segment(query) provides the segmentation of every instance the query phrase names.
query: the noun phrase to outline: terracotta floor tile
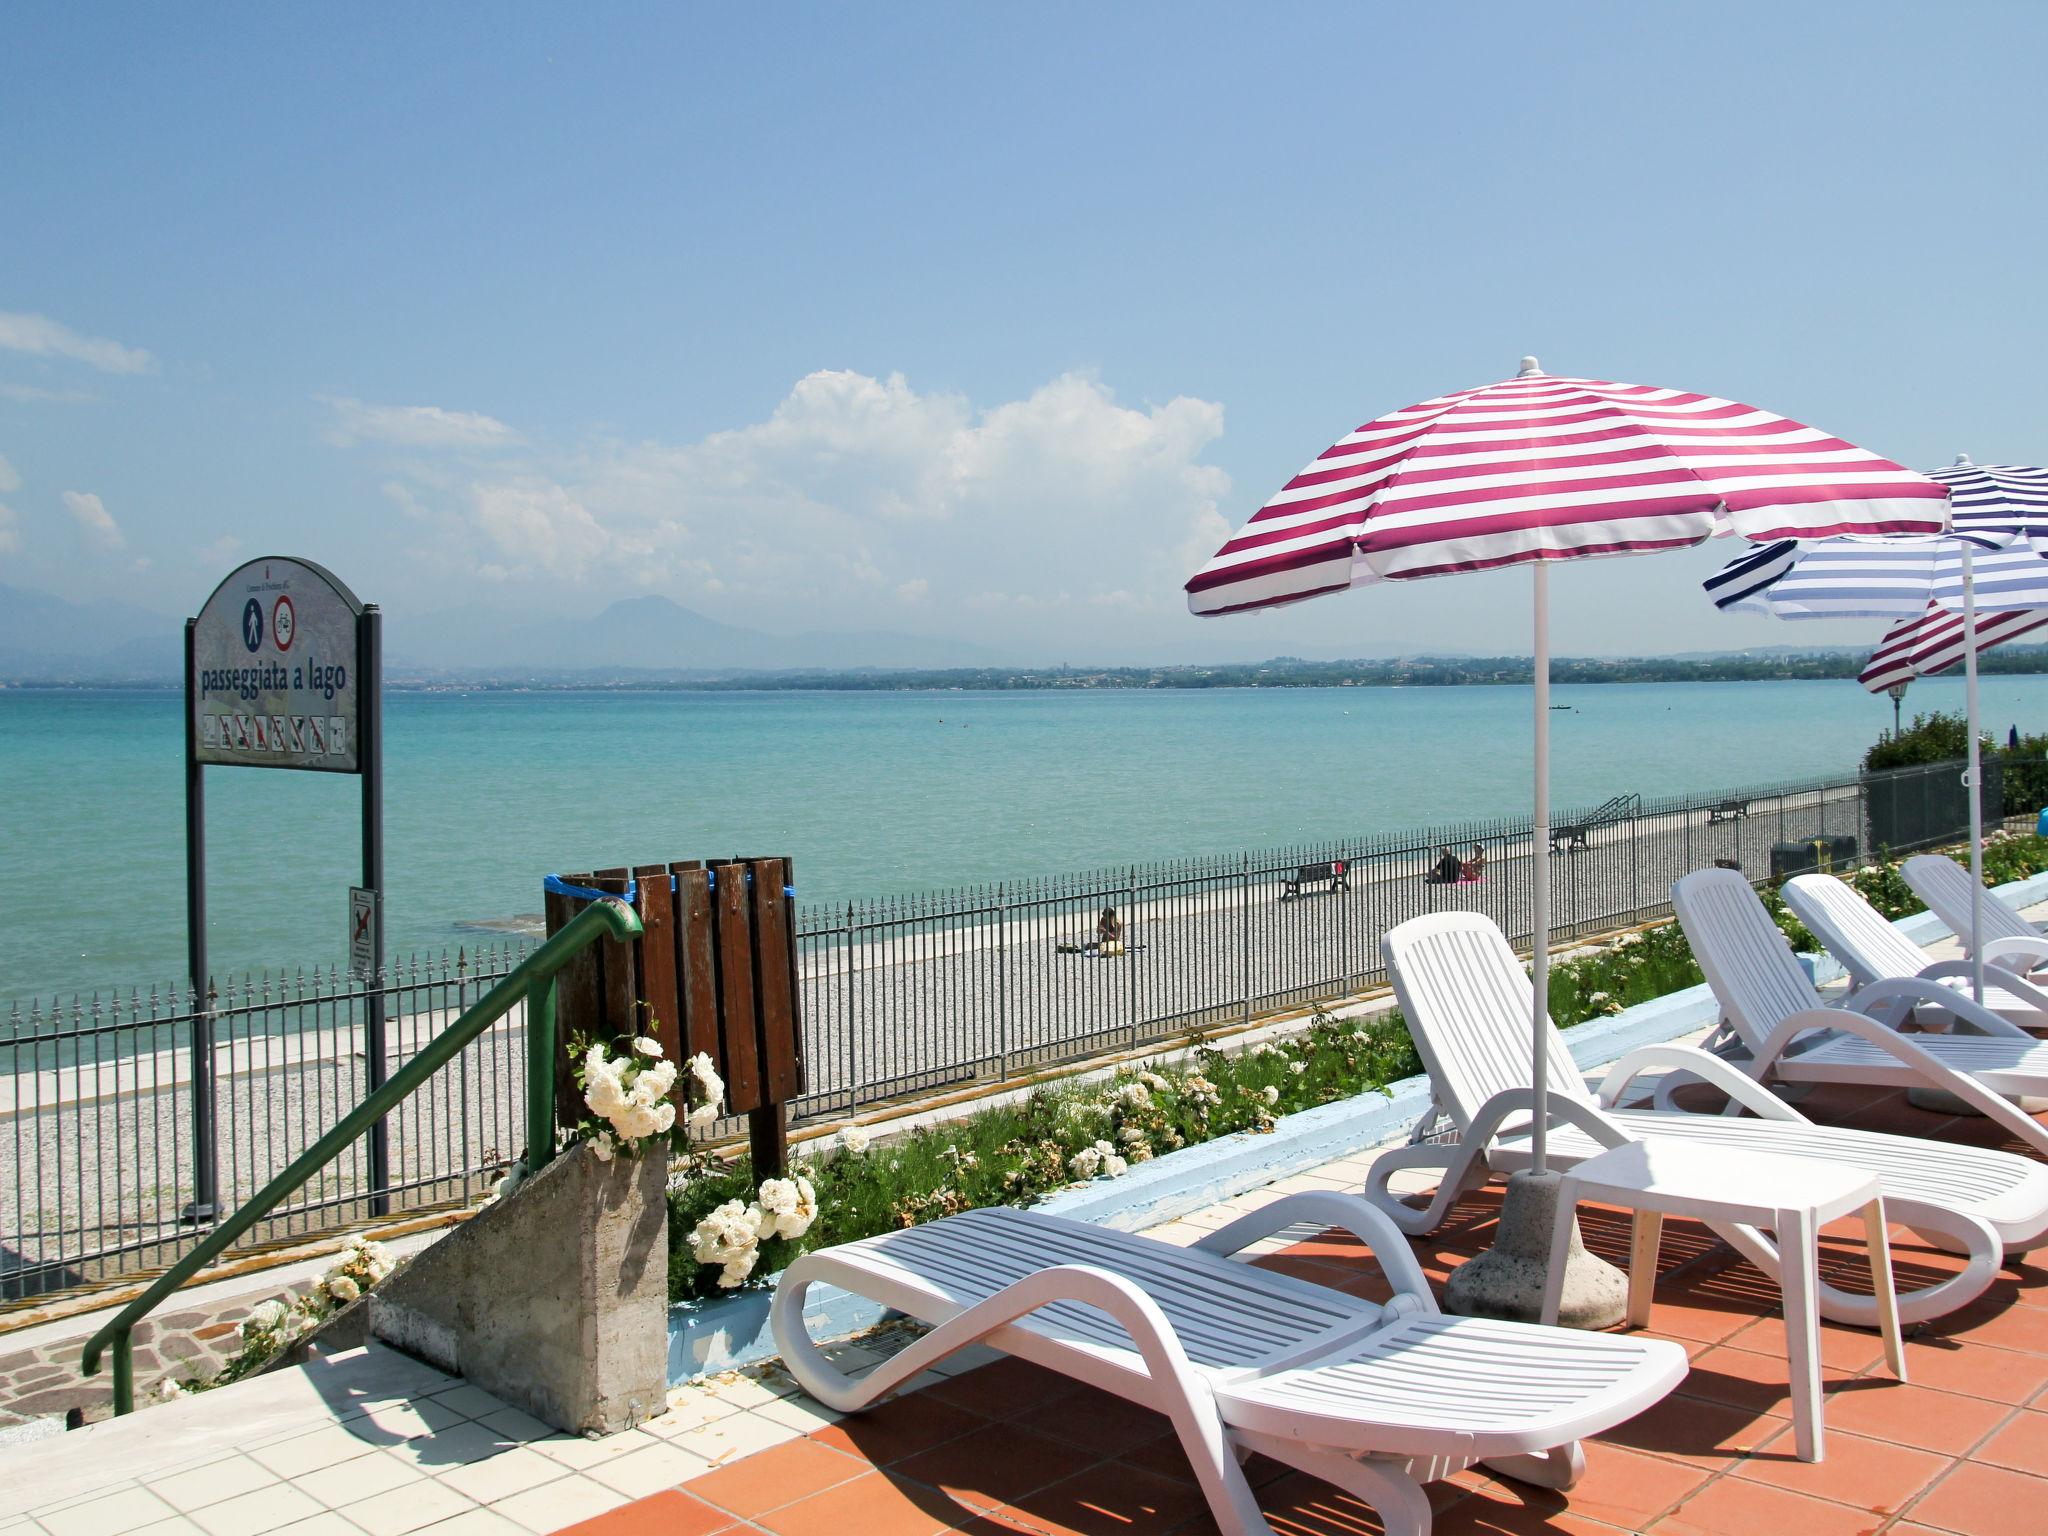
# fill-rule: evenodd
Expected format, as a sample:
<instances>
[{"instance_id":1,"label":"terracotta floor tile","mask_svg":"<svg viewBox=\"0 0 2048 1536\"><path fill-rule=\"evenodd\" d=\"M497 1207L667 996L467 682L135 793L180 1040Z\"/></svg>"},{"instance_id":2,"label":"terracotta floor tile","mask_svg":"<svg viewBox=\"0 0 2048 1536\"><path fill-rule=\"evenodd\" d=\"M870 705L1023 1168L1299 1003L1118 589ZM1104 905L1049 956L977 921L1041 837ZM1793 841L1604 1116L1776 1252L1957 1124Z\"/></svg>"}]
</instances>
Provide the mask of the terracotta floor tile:
<instances>
[{"instance_id":1,"label":"terracotta floor tile","mask_svg":"<svg viewBox=\"0 0 2048 1536\"><path fill-rule=\"evenodd\" d=\"M934 1536L973 1516L935 1489L882 1472L870 1473L759 1517L756 1523L779 1536L898 1536Z\"/></svg>"},{"instance_id":2,"label":"terracotta floor tile","mask_svg":"<svg viewBox=\"0 0 2048 1536\"><path fill-rule=\"evenodd\" d=\"M1335 1289L1353 1277L1353 1271L1345 1265L1322 1258L1299 1255L1290 1250L1283 1251L1262 1255L1250 1261L1257 1267Z\"/></svg>"},{"instance_id":3,"label":"terracotta floor tile","mask_svg":"<svg viewBox=\"0 0 2048 1536\"><path fill-rule=\"evenodd\" d=\"M1740 1408L1753 1414L1790 1418L1789 1364L1783 1355L1774 1357L1725 1345L1713 1348L1693 1358L1687 1375L1676 1390L1676 1395L1695 1400L1707 1400ZM1823 1393L1838 1390L1856 1378L1853 1373L1822 1366Z\"/></svg>"},{"instance_id":4,"label":"terracotta floor tile","mask_svg":"<svg viewBox=\"0 0 2048 1536\"><path fill-rule=\"evenodd\" d=\"M1915 1384L2013 1405L2026 1403L2048 1383L2048 1361L2023 1351L2002 1349L1981 1342L1960 1343L1952 1339L1908 1340L1906 1348L1908 1378Z\"/></svg>"},{"instance_id":5,"label":"terracotta floor tile","mask_svg":"<svg viewBox=\"0 0 2048 1536\"><path fill-rule=\"evenodd\" d=\"M1087 1389L1073 1396L1013 1416L1010 1422L1075 1444L1102 1456L1119 1456L1172 1432L1172 1425L1165 1415L1101 1390Z\"/></svg>"},{"instance_id":6,"label":"terracotta floor tile","mask_svg":"<svg viewBox=\"0 0 2048 1536\"><path fill-rule=\"evenodd\" d=\"M1824 1461L1809 1464L1796 1458L1794 1432L1788 1425L1768 1445L1736 1464L1732 1476L1855 1507L1876 1514L1896 1514L1954 1464L1949 1457L1829 1428L1824 1441Z\"/></svg>"},{"instance_id":7,"label":"terracotta floor tile","mask_svg":"<svg viewBox=\"0 0 2048 1536\"><path fill-rule=\"evenodd\" d=\"M1564 1494L1531 1489L1526 1494L1529 1504L1555 1511L1568 1511L1581 1518L1608 1523L1634 1532L1674 1506L1708 1480L1708 1474L1700 1468L1598 1441L1585 1445L1588 1467L1579 1484Z\"/></svg>"},{"instance_id":8,"label":"terracotta floor tile","mask_svg":"<svg viewBox=\"0 0 2048 1536\"><path fill-rule=\"evenodd\" d=\"M1282 1251L1306 1258L1319 1258L1359 1267L1378 1267L1370 1248L1356 1235L1337 1229L1331 1229L1314 1238L1293 1244Z\"/></svg>"},{"instance_id":9,"label":"terracotta floor tile","mask_svg":"<svg viewBox=\"0 0 2048 1536\"><path fill-rule=\"evenodd\" d=\"M893 1473L933 1486L963 1505L978 1509L993 1509L1074 1474L1101 1457L1067 1442L1036 1433L1012 1424L989 1424L893 1464Z\"/></svg>"},{"instance_id":10,"label":"terracotta floor tile","mask_svg":"<svg viewBox=\"0 0 2048 1536\"><path fill-rule=\"evenodd\" d=\"M869 1469L865 1461L807 1438L794 1440L754 1454L684 1483L682 1490L746 1520L768 1511L860 1475Z\"/></svg>"},{"instance_id":11,"label":"terracotta floor tile","mask_svg":"<svg viewBox=\"0 0 2048 1536\"><path fill-rule=\"evenodd\" d=\"M1259 1491L1258 1503L1277 1536L1381 1536L1385 1528L1376 1511L1360 1500L1327 1483L1288 1468L1285 1475ZM1468 1501L1466 1490L1441 1481L1428 1487L1429 1504L1436 1521L1435 1534L1446 1531L1445 1520ZM1213 1536L1214 1525L1207 1512L1176 1532L1174 1536Z\"/></svg>"},{"instance_id":12,"label":"terracotta floor tile","mask_svg":"<svg viewBox=\"0 0 2048 1536\"><path fill-rule=\"evenodd\" d=\"M1680 1460L1712 1472L1723 1471L1740 1456L1777 1436L1790 1420L1744 1406L1673 1394L1603 1435L1602 1441L1655 1455Z\"/></svg>"},{"instance_id":13,"label":"terracotta floor tile","mask_svg":"<svg viewBox=\"0 0 2048 1536\"><path fill-rule=\"evenodd\" d=\"M735 1528L734 1516L680 1490L666 1490L565 1529L557 1536L709 1536Z\"/></svg>"},{"instance_id":14,"label":"terracotta floor tile","mask_svg":"<svg viewBox=\"0 0 2048 1536\"><path fill-rule=\"evenodd\" d=\"M1972 1452L1971 1460L2038 1475L2048 1475L2048 1413L2028 1411L2017 1414L1987 1442Z\"/></svg>"},{"instance_id":15,"label":"terracotta floor tile","mask_svg":"<svg viewBox=\"0 0 2048 1536\"><path fill-rule=\"evenodd\" d=\"M1656 1536L1782 1536L1869 1536L1880 1528L1885 1517L1764 1484L1730 1477L1716 1480L1691 1497L1675 1513L1646 1528Z\"/></svg>"},{"instance_id":16,"label":"terracotta floor tile","mask_svg":"<svg viewBox=\"0 0 2048 1536\"><path fill-rule=\"evenodd\" d=\"M1928 1326L1931 1335L2041 1355L2048 1354L2048 1307L2012 1305L2010 1297L1994 1303L1987 1295L1957 1313Z\"/></svg>"},{"instance_id":17,"label":"terracotta floor tile","mask_svg":"<svg viewBox=\"0 0 2048 1536\"><path fill-rule=\"evenodd\" d=\"M1830 1393L1824 1410L1829 1429L1871 1436L1898 1444L1957 1456L1983 1437L2011 1411L2007 1406L1914 1385L1897 1383L1881 1378L1866 1378Z\"/></svg>"},{"instance_id":18,"label":"terracotta floor tile","mask_svg":"<svg viewBox=\"0 0 2048 1536\"><path fill-rule=\"evenodd\" d=\"M1073 1379L1030 1362L1010 1357L935 1383L923 1390L927 1395L990 1418L1007 1418L1020 1410L1075 1393L1082 1388Z\"/></svg>"},{"instance_id":19,"label":"terracotta floor tile","mask_svg":"<svg viewBox=\"0 0 2048 1536\"><path fill-rule=\"evenodd\" d=\"M1820 1354L1824 1365L1838 1371L1859 1372L1877 1364L1883 1357L1883 1343L1875 1332L1823 1323L1819 1330ZM1768 1356L1779 1361L1787 1360L1785 1325L1781 1316L1762 1316L1725 1342L1733 1347Z\"/></svg>"},{"instance_id":20,"label":"terracotta floor tile","mask_svg":"<svg viewBox=\"0 0 2048 1536\"><path fill-rule=\"evenodd\" d=\"M2048 1480L2003 1468L1967 1463L1958 1466L1910 1510L1912 1521L1964 1536L2040 1536L2048 1506Z\"/></svg>"},{"instance_id":21,"label":"terracotta floor tile","mask_svg":"<svg viewBox=\"0 0 2048 1536\"><path fill-rule=\"evenodd\" d=\"M1103 1463L995 1511L970 1529L987 1536L996 1531L1025 1532L1035 1536L1163 1536L1206 1513L1206 1502L1194 1486L1140 1472L1115 1463Z\"/></svg>"},{"instance_id":22,"label":"terracotta floor tile","mask_svg":"<svg viewBox=\"0 0 2048 1536\"><path fill-rule=\"evenodd\" d=\"M861 1457L879 1468L932 1448L983 1425L987 1419L922 1390L895 1399L869 1411L851 1415L809 1437L818 1443Z\"/></svg>"},{"instance_id":23,"label":"terracotta floor tile","mask_svg":"<svg viewBox=\"0 0 2048 1536\"><path fill-rule=\"evenodd\" d=\"M1724 1302L1717 1302L1680 1287L1672 1287L1654 1294L1650 1330L1660 1336L1681 1340L1720 1343L1755 1321L1756 1312L1736 1308Z\"/></svg>"}]
</instances>

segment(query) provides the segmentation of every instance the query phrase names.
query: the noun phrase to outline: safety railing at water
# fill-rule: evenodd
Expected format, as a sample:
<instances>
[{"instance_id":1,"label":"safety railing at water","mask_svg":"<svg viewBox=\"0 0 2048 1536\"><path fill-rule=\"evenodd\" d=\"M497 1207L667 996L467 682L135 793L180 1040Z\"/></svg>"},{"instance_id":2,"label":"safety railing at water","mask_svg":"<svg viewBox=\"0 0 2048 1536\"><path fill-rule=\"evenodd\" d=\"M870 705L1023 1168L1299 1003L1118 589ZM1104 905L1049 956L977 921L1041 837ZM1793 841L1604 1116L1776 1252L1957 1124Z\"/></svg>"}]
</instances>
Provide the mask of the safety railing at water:
<instances>
[{"instance_id":1,"label":"safety railing at water","mask_svg":"<svg viewBox=\"0 0 2048 1536\"><path fill-rule=\"evenodd\" d=\"M1453 907L1482 911L1526 945L1534 872L1528 819L1505 817L1322 842L799 908L799 980L808 1091L790 1107L796 1124L1239 1023L1271 1010L1338 1000L1385 981L1379 935L1417 913ZM255 1193L368 1088L363 1020L373 988L392 1022L394 1073L528 954L511 945L432 964L407 963L374 983L329 974L222 983L205 1001L15 1007L0 1024L0 1168L0 1300L23 1298L162 1265L211 1222L194 1187L194 1058L213 1068L211 1146L226 1210ZM1561 808L1553 825L1584 828L1547 852L1556 943L1663 916L1677 876L1722 861L1764 880L1789 857L1850 864L1959 839L1967 811L1957 763ZM247 1241L325 1231L376 1213L472 1199L510 1162L527 1082L525 1024L518 1004L394 1111L390 1183L373 1188L367 1159L346 1153L273 1211ZM2035 813L2048 786L2040 764L2003 762L2004 782L1987 777L1987 806ZM1435 883L1425 878L1447 847L1459 863L1481 857L1481 879ZM1089 949L1106 907L1124 927L1121 955ZM200 1029L214 1051L192 1051Z\"/></svg>"},{"instance_id":2,"label":"safety railing at water","mask_svg":"<svg viewBox=\"0 0 2048 1536\"><path fill-rule=\"evenodd\" d=\"M555 1139L556 974L574 956L597 938L627 939L639 933L641 923L622 902L596 900L526 958L249 1200L224 1220L93 1335L82 1352L84 1374L97 1374L104 1351L112 1348L114 1409L124 1415L134 1406L132 1339L134 1327L163 1301L362 1138L386 1116L431 1082L463 1049L522 1002L526 1012L526 1146L520 1168L531 1174L551 1158Z\"/></svg>"}]
</instances>

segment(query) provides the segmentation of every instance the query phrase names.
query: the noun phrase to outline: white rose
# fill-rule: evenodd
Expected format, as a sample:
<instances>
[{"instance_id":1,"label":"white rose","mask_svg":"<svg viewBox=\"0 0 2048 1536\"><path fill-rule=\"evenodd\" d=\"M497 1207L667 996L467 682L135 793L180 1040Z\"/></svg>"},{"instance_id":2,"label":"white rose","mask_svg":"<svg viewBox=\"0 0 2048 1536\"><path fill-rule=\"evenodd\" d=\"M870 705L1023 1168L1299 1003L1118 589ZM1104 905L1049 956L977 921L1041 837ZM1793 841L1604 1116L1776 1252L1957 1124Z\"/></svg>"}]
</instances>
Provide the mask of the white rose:
<instances>
[{"instance_id":1,"label":"white rose","mask_svg":"<svg viewBox=\"0 0 2048 1536\"><path fill-rule=\"evenodd\" d=\"M362 1294L356 1281L346 1275L335 1275L328 1280L328 1289L335 1299L345 1305L354 1301Z\"/></svg>"},{"instance_id":2,"label":"white rose","mask_svg":"<svg viewBox=\"0 0 2048 1536\"><path fill-rule=\"evenodd\" d=\"M1290 1069L1293 1075L1302 1075L1306 1073L1308 1069L1307 1063L1297 1061L1292 1063Z\"/></svg>"},{"instance_id":3,"label":"white rose","mask_svg":"<svg viewBox=\"0 0 2048 1536\"><path fill-rule=\"evenodd\" d=\"M858 1125L847 1125L840 1134L839 1139L841 1147L845 1152L855 1155L864 1154L872 1144L871 1134L863 1127Z\"/></svg>"},{"instance_id":4,"label":"white rose","mask_svg":"<svg viewBox=\"0 0 2048 1536\"><path fill-rule=\"evenodd\" d=\"M171 1378L166 1378L160 1383L156 1394L159 1400L168 1402L184 1395L186 1391L179 1382Z\"/></svg>"},{"instance_id":5,"label":"white rose","mask_svg":"<svg viewBox=\"0 0 2048 1536\"><path fill-rule=\"evenodd\" d=\"M787 1179L769 1179L760 1184L757 1199L763 1209L778 1215L794 1209L798 1198L795 1184Z\"/></svg>"},{"instance_id":6,"label":"white rose","mask_svg":"<svg viewBox=\"0 0 2048 1536\"><path fill-rule=\"evenodd\" d=\"M664 1054L663 1048L658 1040L648 1036L639 1036L634 1039L633 1048L637 1053L653 1058L661 1058Z\"/></svg>"},{"instance_id":7,"label":"white rose","mask_svg":"<svg viewBox=\"0 0 2048 1536\"><path fill-rule=\"evenodd\" d=\"M1269 1085L1262 1088L1260 1096L1268 1107L1276 1105L1280 1095L1277 1087Z\"/></svg>"},{"instance_id":8,"label":"white rose","mask_svg":"<svg viewBox=\"0 0 2048 1536\"><path fill-rule=\"evenodd\" d=\"M1120 1177L1128 1171L1128 1164L1124 1157L1112 1153L1102 1158L1102 1171L1111 1178Z\"/></svg>"},{"instance_id":9,"label":"white rose","mask_svg":"<svg viewBox=\"0 0 2048 1536\"><path fill-rule=\"evenodd\" d=\"M280 1301L273 1299L261 1303L252 1310L246 1325L261 1330L270 1330L283 1321L286 1313L286 1306Z\"/></svg>"},{"instance_id":10,"label":"white rose","mask_svg":"<svg viewBox=\"0 0 2048 1536\"><path fill-rule=\"evenodd\" d=\"M614 1146L611 1133L600 1130L591 1139L591 1145L594 1156L601 1162L610 1162L614 1155Z\"/></svg>"}]
</instances>

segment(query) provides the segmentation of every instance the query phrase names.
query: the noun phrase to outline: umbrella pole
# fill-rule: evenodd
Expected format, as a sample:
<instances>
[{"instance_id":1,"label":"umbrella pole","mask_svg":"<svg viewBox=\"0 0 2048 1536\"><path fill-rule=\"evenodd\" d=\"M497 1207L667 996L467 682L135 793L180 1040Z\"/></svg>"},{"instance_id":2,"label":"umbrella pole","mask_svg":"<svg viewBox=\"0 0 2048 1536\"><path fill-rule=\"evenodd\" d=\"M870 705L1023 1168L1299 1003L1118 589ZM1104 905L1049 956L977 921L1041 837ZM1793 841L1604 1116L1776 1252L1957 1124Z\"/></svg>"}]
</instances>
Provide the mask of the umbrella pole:
<instances>
[{"instance_id":1,"label":"umbrella pole","mask_svg":"<svg viewBox=\"0 0 2048 1536\"><path fill-rule=\"evenodd\" d=\"M1962 544L1962 573L1967 731L1967 788L1971 834L1970 863L1972 882L1971 907L1971 979L1973 999L1981 1004L1984 997L1984 965L1982 952L1983 846L1978 667L1976 639L1977 630L1972 547L1966 540Z\"/></svg>"},{"instance_id":2,"label":"umbrella pole","mask_svg":"<svg viewBox=\"0 0 2048 1536\"><path fill-rule=\"evenodd\" d=\"M1495 1236L1488 1250L1455 1269L1446 1283L1443 1307L1451 1313L1533 1322L1550 1320L1591 1330L1612 1327L1626 1316L1627 1276L1584 1248L1573 1205L1563 1201L1563 1178L1547 1166L1550 887L1549 814L1549 643L1548 562L1533 560L1534 791L1530 850L1532 979L1532 1107L1531 1168L1509 1176ZM1545 1303L1553 1239L1560 1228L1569 1228L1566 1262L1553 1312Z\"/></svg>"},{"instance_id":3,"label":"umbrella pole","mask_svg":"<svg viewBox=\"0 0 2048 1536\"><path fill-rule=\"evenodd\" d=\"M1532 562L1533 580L1534 783L1530 862L1532 889L1532 1081L1534 1100L1531 1171L1541 1177L1547 1170L1547 1045L1550 913L1549 812L1549 562L1540 559Z\"/></svg>"}]
</instances>

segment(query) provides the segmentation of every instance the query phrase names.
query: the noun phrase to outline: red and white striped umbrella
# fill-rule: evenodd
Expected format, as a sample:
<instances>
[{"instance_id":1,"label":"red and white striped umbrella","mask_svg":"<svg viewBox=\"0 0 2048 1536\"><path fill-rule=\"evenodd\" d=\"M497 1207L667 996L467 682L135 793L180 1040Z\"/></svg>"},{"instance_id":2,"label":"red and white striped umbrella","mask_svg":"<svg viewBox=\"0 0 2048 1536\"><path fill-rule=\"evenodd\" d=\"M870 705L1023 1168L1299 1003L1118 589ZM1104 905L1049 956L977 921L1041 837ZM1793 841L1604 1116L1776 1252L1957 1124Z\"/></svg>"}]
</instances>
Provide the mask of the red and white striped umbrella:
<instances>
[{"instance_id":1,"label":"red and white striped umbrella","mask_svg":"<svg viewBox=\"0 0 2048 1536\"><path fill-rule=\"evenodd\" d=\"M1756 407L1689 391L1543 375L1528 358L1517 378L1428 400L1369 422L1338 441L1289 482L1186 584L1191 610L1205 616L1282 604L1383 579L1411 579L1533 561L1650 552L1733 533L1753 540L1939 532L1947 526L1945 486L1837 437Z\"/></svg>"},{"instance_id":2,"label":"red and white striped umbrella","mask_svg":"<svg viewBox=\"0 0 2048 1536\"><path fill-rule=\"evenodd\" d=\"M1438 397L1370 421L1323 452L1251 518L1185 586L1193 613L1211 616L1281 605L1356 586L1531 563L1534 589L1535 786L1530 857L1542 871L1532 882L1533 1088L1532 1172L1546 1168L1549 883L1547 571L1551 560L1651 552L1734 534L1754 540L1942 532L1948 525L1948 487L1825 432L1746 404L1686 391L1546 375L1527 357L1515 379Z\"/></svg>"},{"instance_id":3,"label":"red and white striped umbrella","mask_svg":"<svg viewBox=\"0 0 2048 1536\"><path fill-rule=\"evenodd\" d=\"M1893 686L1948 670L1964 661L1964 615L1931 600L1924 614L1898 622L1889 629L1857 678L1872 694L1886 692ZM1979 653L2048 626L2048 610L1982 613L1977 616L1974 649Z\"/></svg>"}]
</instances>

